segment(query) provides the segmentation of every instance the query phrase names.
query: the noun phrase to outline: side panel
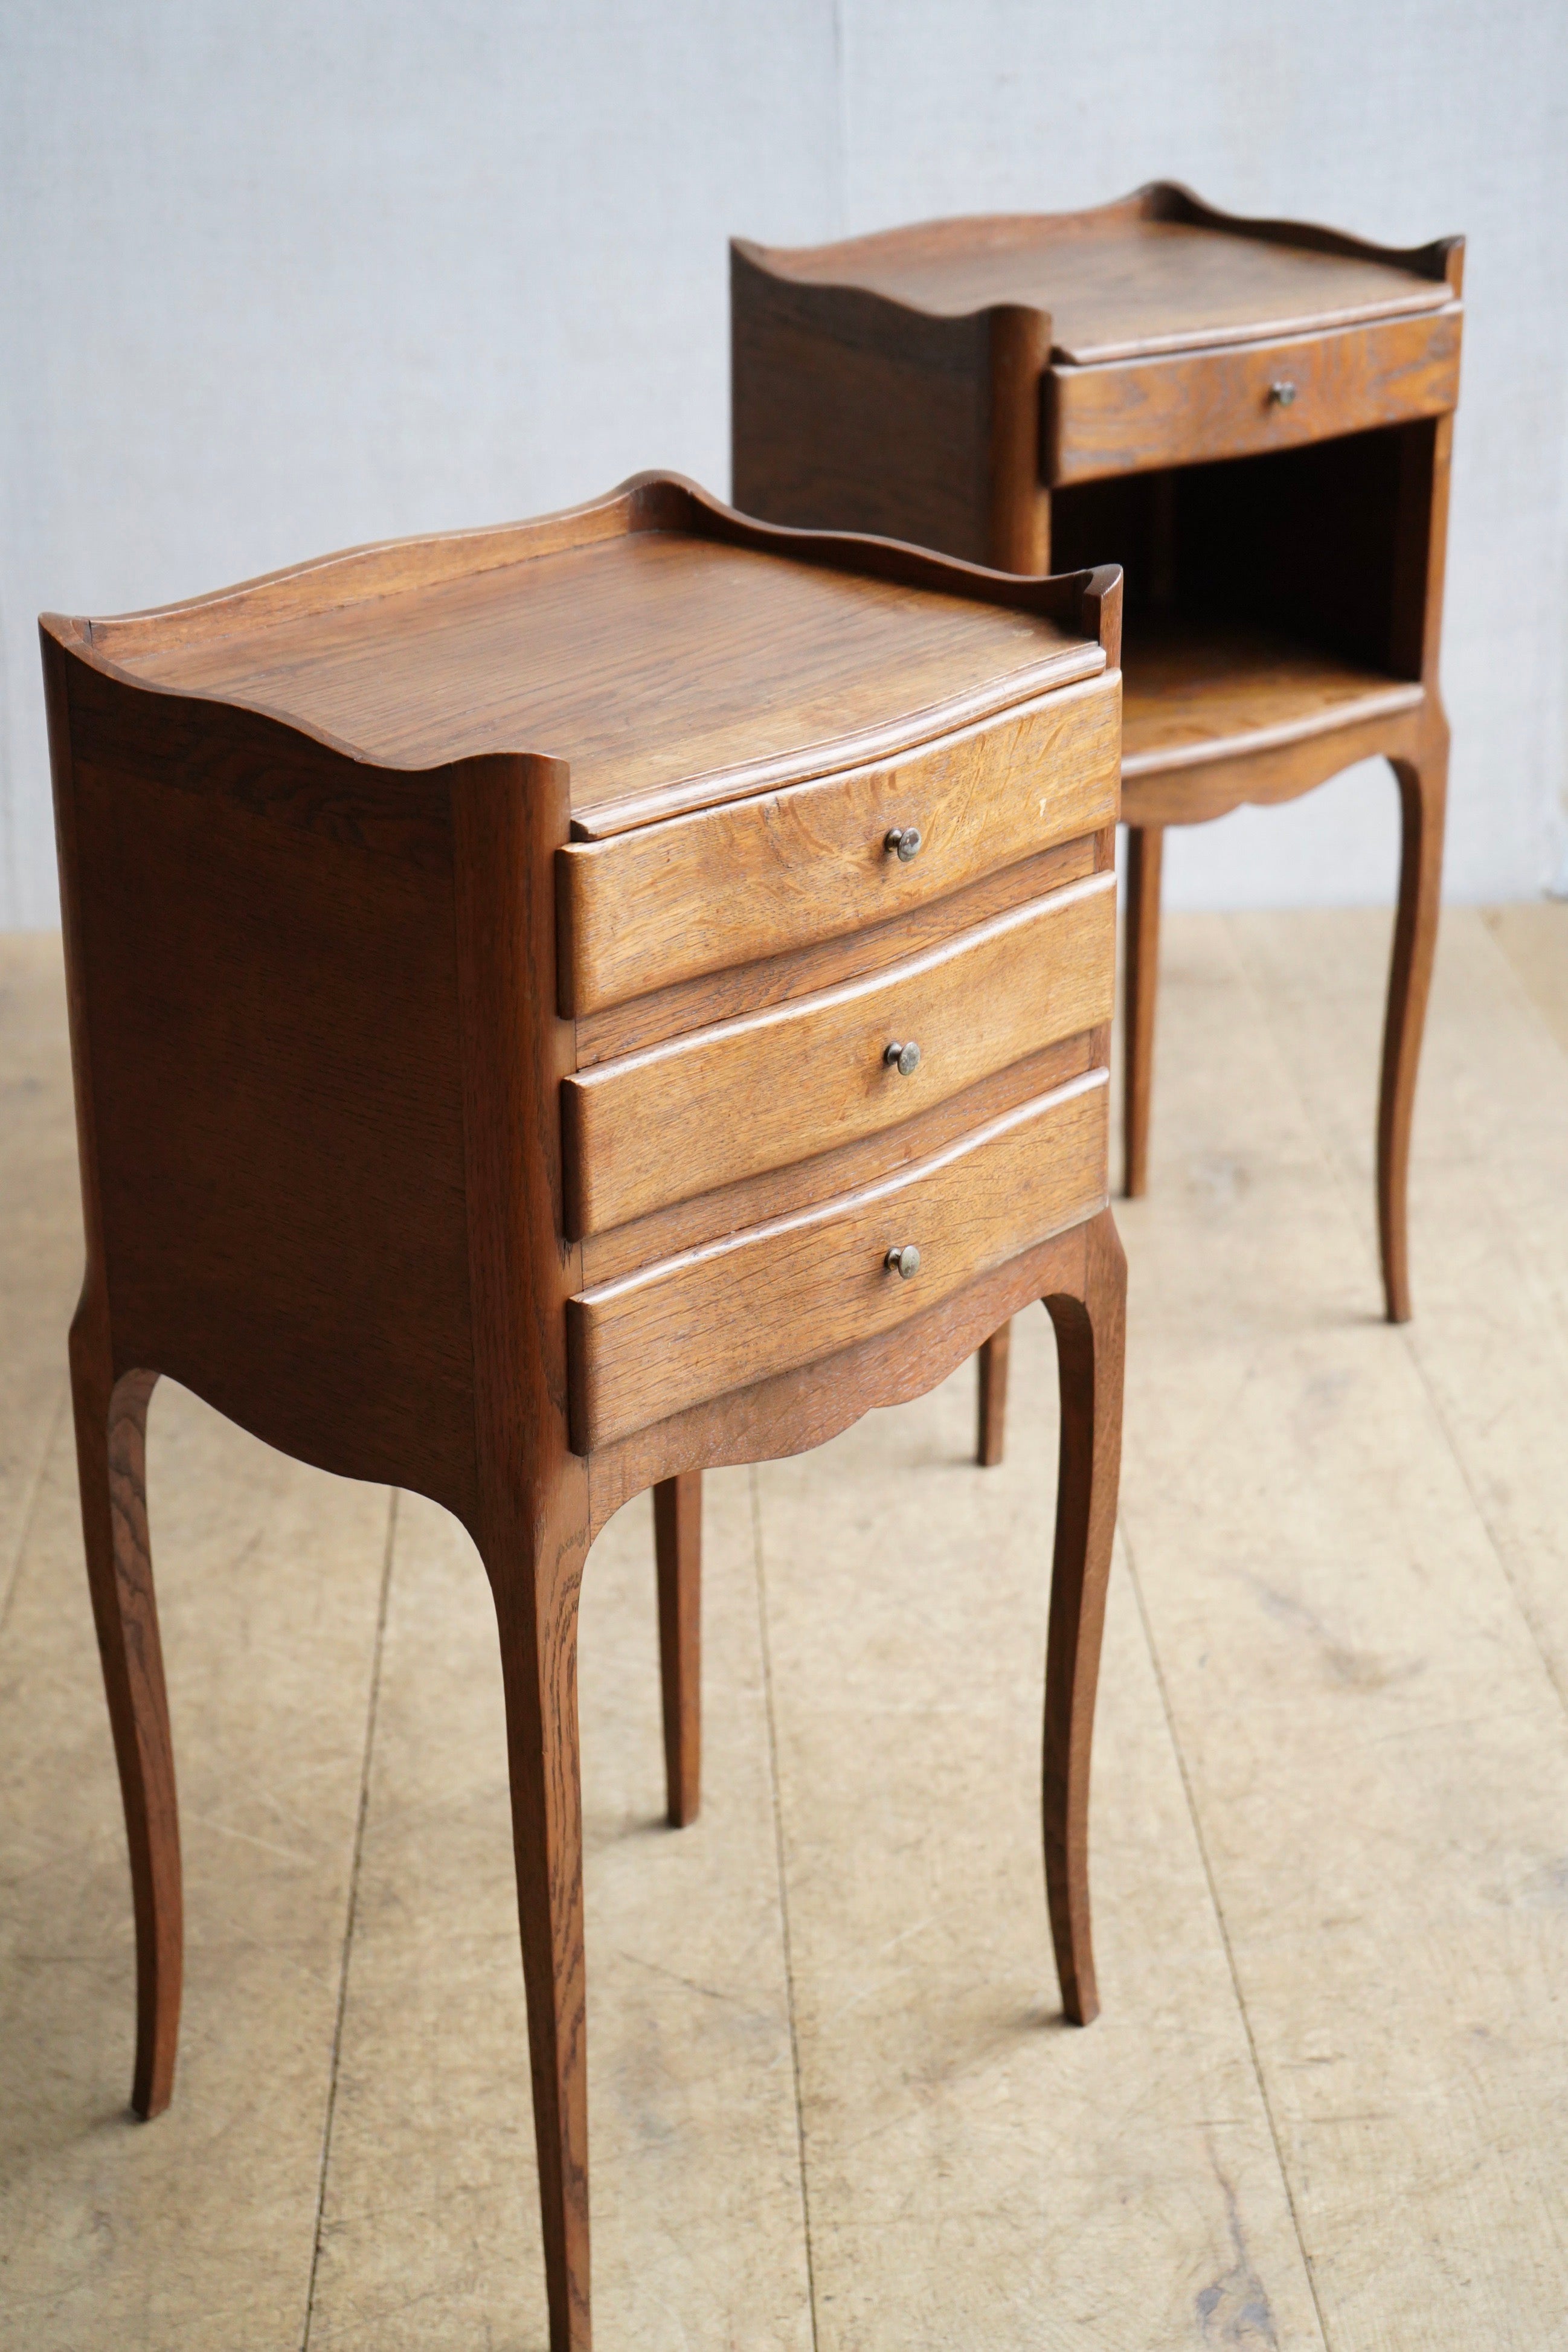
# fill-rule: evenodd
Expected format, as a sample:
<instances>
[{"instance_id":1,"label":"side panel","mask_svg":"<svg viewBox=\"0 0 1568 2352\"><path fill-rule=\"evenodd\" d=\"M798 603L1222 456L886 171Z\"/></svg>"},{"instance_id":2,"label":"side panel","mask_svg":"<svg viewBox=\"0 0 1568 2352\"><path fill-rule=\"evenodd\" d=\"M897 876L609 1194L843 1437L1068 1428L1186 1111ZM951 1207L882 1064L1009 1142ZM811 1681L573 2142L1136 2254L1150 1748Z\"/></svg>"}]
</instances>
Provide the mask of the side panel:
<instances>
[{"instance_id":1,"label":"side panel","mask_svg":"<svg viewBox=\"0 0 1568 2352\"><path fill-rule=\"evenodd\" d=\"M1044 1047L1110 1021L1115 971L1115 875L1108 873L992 920L888 971L567 1078L563 1091L569 1230L588 1235L702 1192L737 1182L898 1125ZM914 1054L910 1068L888 1065L893 1043Z\"/></svg>"},{"instance_id":2,"label":"side panel","mask_svg":"<svg viewBox=\"0 0 1568 2352\"><path fill-rule=\"evenodd\" d=\"M117 1371L141 1366L172 1375L271 1444L341 1473L418 1486L464 1508L474 1441L450 818L442 778L378 772L268 720L192 699L145 693L67 656L71 854L79 1050L89 1057L106 1302Z\"/></svg>"},{"instance_id":3,"label":"side panel","mask_svg":"<svg viewBox=\"0 0 1568 2352\"><path fill-rule=\"evenodd\" d=\"M990 327L985 313L953 320L931 318L861 290L788 284L731 251L732 503L745 513L795 527L861 531L903 540L974 562L991 560Z\"/></svg>"}]
</instances>

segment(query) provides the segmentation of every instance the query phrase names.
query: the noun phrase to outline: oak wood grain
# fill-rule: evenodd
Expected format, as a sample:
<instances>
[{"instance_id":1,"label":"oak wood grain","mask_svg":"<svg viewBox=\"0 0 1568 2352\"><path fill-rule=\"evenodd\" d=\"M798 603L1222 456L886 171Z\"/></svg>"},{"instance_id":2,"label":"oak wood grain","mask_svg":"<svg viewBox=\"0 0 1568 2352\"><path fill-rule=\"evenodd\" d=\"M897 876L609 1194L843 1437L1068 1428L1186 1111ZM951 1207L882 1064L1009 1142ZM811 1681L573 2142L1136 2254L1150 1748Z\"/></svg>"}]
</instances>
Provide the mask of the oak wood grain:
<instances>
[{"instance_id":1,"label":"oak wood grain","mask_svg":"<svg viewBox=\"0 0 1568 2352\"><path fill-rule=\"evenodd\" d=\"M96 1360L89 1317L74 1323L70 1350L80 1498L89 1590L127 1827L137 1951L137 2027L131 2108L146 2121L165 2110L173 2094L183 1986L183 1885L174 1753L148 1529L145 1475L147 1412L157 1374L132 1370L120 1377L106 1397L101 1360Z\"/></svg>"},{"instance_id":2,"label":"oak wood grain","mask_svg":"<svg viewBox=\"0 0 1568 2352\"><path fill-rule=\"evenodd\" d=\"M1206 822L1242 805L1273 806L1296 798L1363 760L1380 757L1394 760L1417 748L1429 724L1426 697L1406 708L1347 721L1277 742L1252 746L1234 739L1216 745L1213 757L1152 766L1123 781L1122 818L1131 828Z\"/></svg>"},{"instance_id":3,"label":"oak wood grain","mask_svg":"<svg viewBox=\"0 0 1568 2352\"><path fill-rule=\"evenodd\" d=\"M731 1020L885 968L955 937L963 930L1114 866L1114 828L1107 824L1095 834L1054 845L935 900L903 910L880 923L666 987L575 1020L578 1068L583 1070L709 1024Z\"/></svg>"},{"instance_id":4,"label":"oak wood grain","mask_svg":"<svg viewBox=\"0 0 1568 2352\"><path fill-rule=\"evenodd\" d=\"M892 1330L863 1338L817 1367L776 1374L731 1399L696 1404L603 1449L590 1464L595 1529L653 1477L673 1480L691 1463L768 1459L817 1446L873 1407L898 1402L931 1388L1033 1297L1044 1299L1057 1329L1061 1400L1057 1525L1047 1650L1042 1802L1048 1911L1064 2010L1070 2021L1087 2025L1098 2012L1089 1895L1088 1806L1094 1706L1119 1484L1125 1320L1125 1262L1109 1210L1030 1249Z\"/></svg>"},{"instance_id":5,"label":"oak wood grain","mask_svg":"<svg viewBox=\"0 0 1568 2352\"><path fill-rule=\"evenodd\" d=\"M1391 247L1324 224L1274 217L1239 215L1210 205L1183 182L1156 182L1140 192L1151 217L1214 231L1245 241L1344 260L1373 263L1405 276L1426 279L1445 287L1456 299L1463 290L1464 237L1444 236L1413 247Z\"/></svg>"},{"instance_id":6,"label":"oak wood grain","mask_svg":"<svg viewBox=\"0 0 1568 2352\"><path fill-rule=\"evenodd\" d=\"M1109 1064L1110 1024L1035 1050L956 1095L944 1097L895 1126L676 1203L583 1240L584 1280L590 1286L610 1281L647 1265L881 1181L1016 1107Z\"/></svg>"},{"instance_id":7,"label":"oak wood grain","mask_svg":"<svg viewBox=\"0 0 1568 2352\"><path fill-rule=\"evenodd\" d=\"M1098 1071L1002 1117L936 1155L862 1192L721 1241L587 1292L569 1302L573 1442L585 1454L653 1420L904 1320L931 1297L952 1289L1047 1234L1097 1213L1106 1194L1105 1075ZM905 1281L884 1264L889 1250L911 1243L920 1250L920 1272Z\"/></svg>"},{"instance_id":8,"label":"oak wood grain","mask_svg":"<svg viewBox=\"0 0 1568 2352\"><path fill-rule=\"evenodd\" d=\"M806 1451L826 1443L868 1412L907 1401L933 1388L975 1352L986 1336L1027 1305L1056 1289L1081 1294L1089 1220L1028 1248L889 1329L858 1339L827 1357L678 1411L595 1452L588 1463L595 1533L629 1499L655 1483L690 1468L769 1460Z\"/></svg>"},{"instance_id":9,"label":"oak wood grain","mask_svg":"<svg viewBox=\"0 0 1568 2352\"><path fill-rule=\"evenodd\" d=\"M1113 821L1117 804L1120 677L1112 672L889 761L621 834L605 842L570 845L559 857L563 1010L580 1013L751 959L854 930L940 898L980 876ZM887 847L890 829L913 825L922 836L919 855L906 863Z\"/></svg>"},{"instance_id":10,"label":"oak wood grain","mask_svg":"<svg viewBox=\"0 0 1568 2352\"><path fill-rule=\"evenodd\" d=\"M1060 583L995 585L917 553L783 531L731 513L675 478L646 477L584 513L580 544L567 515L541 525L536 551L523 525L502 536L506 558L471 572L427 561L434 577L404 586L407 558L396 543L148 615L89 625L102 665L174 692L212 697L287 720L366 761L415 767L494 751L542 752L569 761L576 824L589 835L895 751L1105 664L1079 625L1078 595ZM759 664L775 682L763 710L753 696Z\"/></svg>"},{"instance_id":11,"label":"oak wood grain","mask_svg":"<svg viewBox=\"0 0 1568 2352\"><path fill-rule=\"evenodd\" d=\"M999 569L1024 574L1043 573L1048 570L1049 501L1038 388L1049 358L1050 321L1026 304L1005 304L991 311L989 359L990 427L987 441L989 508L984 561Z\"/></svg>"},{"instance_id":12,"label":"oak wood grain","mask_svg":"<svg viewBox=\"0 0 1568 2352\"><path fill-rule=\"evenodd\" d=\"M131 2105L133 2114L150 2120L170 2103L176 2061L183 1979L183 1885L173 1746L156 1604L145 1495L145 1423L156 1374L133 1366L116 1372L115 1336L110 1314L93 1046L95 1011L86 983L86 947L96 922L82 869L84 845L75 784L80 728L72 726L71 687L74 664L67 646L46 631L41 640L56 821L86 1264L68 1344L86 1567L127 1834L136 1942L137 2023Z\"/></svg>"},{"instance_id":13,"label":"oak wood grain","mask_svg":"<svg viewBox=\"0 0 1568 2352\"><path fill-rule=\"evenodd\" d=\"M798 288L764 250L736 240L731 247L732 493L737 507L780 522L807 526L831 514L844 529L891 535L982 563L999 560L989 541L994 477L989 448L996 405L993 379L993 320L985 314L952 319L923 316L872 289L835 289L824 351L825 304L817 292ZM1015 339L1004 330L1003 386ZM1027 408L1037 434L1037 404L1031 387Z\"/></svg>"},{"instance_id":14,"label":"oak wood grain","mask_svg":"<svg viewBox=\"0 0 1568 2352\"><path fill-rule=\"evenodd\" d=\"M90 1085L94 1178L112 1373L152 1368L176 1379L269 1444L340 1474L419 1486L467 1517L472 1506L472 1408L460 1083L452 1044L457 1014L449 826L444 873L424 820L402 832L403 780L368 771L269 720L117 685L61 647L69 716L73 887L88 909L73 950L79 1016L75 1052ZM355 802L363 814L342 830L300 821L301 810ZM106 696L128 706L117 749L109 754Z\"/></svg>"},{"instance_id":15,"label":"oak wood grain","mask_svg":"<svg viewBox=\"0 0 1568 2352\"><path fill-rule=\"evenodd\" d=\"M1283 448L1451 411L1458 398L1460 310L1455 304L1438 312L1203 352L1052 368L1046 381L1045 478L1053 486Z\"/></svg>"},{"instance_id":16,"label":"oak wood grain","mask_svg":"<svg viewBox=\"0 0 1568 2352\"><path fill-rule=\"evenodd\" d=\"M1110 1019L1114 980L1115 883L1107 874L1020 908L877 973L568 1077L563 1094L568 1231L584 1236L681 1200L898 1124L1032 1052ZM917 1051L917 1066L905 1073L887 1058L899 1044Z\"/></svg>"},{"instance_id":17,"label":"oak wood grain","mask_svg":"<svg viewBox=\"0 0 1568 2352\"><path fill-rule=\"evenodd\" d=\"M1425 697L1420 679L1398 678L1271 630L1233 619L1176 614L1151 617L1129 631L1123 656L1123 785L1160 772L1268 751L1331 730L1416 709Z\"/></svg>"},{"instance_id":18,"label":"oak wood grain","mask_svg":"<svg viewBox=\"0 0 1568 2352\"><path fill-rule=\"evenodd\" d=\"M922 320L958 324L997 305L1018 305L1046 315L1056 357L1079 363L1265 339L1295 329L1321 331L1360 320L1435 309L1448 299L1447 242L1400 253L1300 224L1247 222L1215 212L1171 183L1153 183L1121 201L1077 214L980 216L932 221L814 248L766 248L739 241L731 248L755 275L819 294L871 296Z\"/></svg>"}]
</instances>

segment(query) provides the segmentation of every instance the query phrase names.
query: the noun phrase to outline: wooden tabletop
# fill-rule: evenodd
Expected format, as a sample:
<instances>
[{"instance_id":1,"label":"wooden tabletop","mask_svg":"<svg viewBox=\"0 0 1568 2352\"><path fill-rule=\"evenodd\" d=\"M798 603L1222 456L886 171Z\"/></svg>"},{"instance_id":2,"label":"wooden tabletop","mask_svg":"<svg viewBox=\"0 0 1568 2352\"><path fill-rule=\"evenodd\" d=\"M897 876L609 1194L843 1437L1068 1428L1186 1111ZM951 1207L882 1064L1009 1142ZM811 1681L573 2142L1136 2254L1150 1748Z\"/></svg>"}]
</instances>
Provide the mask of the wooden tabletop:
<instances>
[{"instance_id":1,"label":"wooden tabletop","mask_svg":"<svg viewBox=\"0 0 1568 2352\"><path fill-rule=\"evenodd\" d=\"M814 249L743 248L775 274L803 282L859 288L934 315L961 316L994 304L1019 304L1048 313L1055 357L1073 364L1266 338L1440 307L1453 298L1446 281L1389 261L1179 220L1140 215L1127 204L1078 215L996 216L940 221Z\"/></svg>"},{"instance_id":2,"label":"wooden tabletop","mask_svg":"<svg viewBox=\"0 0 1568 2352\"><path fill-rule=\"evenodd\" d=\"M279 613L276 589L217 598L144 620L91 624L92 647L116 667L150 685L235 702L310 728L369 760L413 768L500 751L557 754L570 762L574 821L591 834L868 758L1103 668L1100 646L1038 614L665 529L641 529L500 565L480 533L485 566L387 594L358 558L357 594L324 605L318 571L311 609Z\"/></svg>"}]
</instances>

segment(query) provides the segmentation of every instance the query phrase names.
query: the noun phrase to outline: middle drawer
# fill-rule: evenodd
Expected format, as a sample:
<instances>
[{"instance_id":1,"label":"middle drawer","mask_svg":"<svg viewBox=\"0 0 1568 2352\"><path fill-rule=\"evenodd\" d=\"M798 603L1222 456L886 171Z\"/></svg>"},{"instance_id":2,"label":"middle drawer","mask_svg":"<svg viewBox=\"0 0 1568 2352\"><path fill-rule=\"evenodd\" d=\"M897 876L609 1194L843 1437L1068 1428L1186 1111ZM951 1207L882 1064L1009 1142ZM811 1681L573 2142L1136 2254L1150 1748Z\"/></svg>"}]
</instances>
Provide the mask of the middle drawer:
<instances>
[{"instance_id":1,"label":"middle drawer","mask_svg":"<svg viewBox=\"0 0 1568 2352\"><path fill-rule=\"evenodd\" d=\"M930 950L861 978L762 1013L695 1032L565 1079L562 1092L567 1232L578 1240L664 1206L833 1149L899 1122L1048 1045L1110 1020L1114 985L1115 874L1107 871L994 918Z\"/></svg>"}]
</instances>

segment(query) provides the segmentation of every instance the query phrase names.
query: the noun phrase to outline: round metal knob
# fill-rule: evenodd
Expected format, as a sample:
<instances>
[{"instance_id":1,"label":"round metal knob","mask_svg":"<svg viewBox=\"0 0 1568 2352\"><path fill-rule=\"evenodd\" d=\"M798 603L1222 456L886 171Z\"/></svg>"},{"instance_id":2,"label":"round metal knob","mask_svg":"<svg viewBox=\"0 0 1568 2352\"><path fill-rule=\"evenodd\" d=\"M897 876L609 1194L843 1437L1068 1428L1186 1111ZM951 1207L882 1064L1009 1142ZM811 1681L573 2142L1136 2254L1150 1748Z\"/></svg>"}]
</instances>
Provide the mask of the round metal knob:
<instances>
[{"instance_id":1,"label":"round metal knob","mask_svg":"<svg viewBox=\"0 0 1568 2352\"><path fill-rule=\"evenodd\" d=\"M1269 384L1268 400L1271 404L1286 408L1295 402L1299 389L1293 381L1283 379Z\"/></svg>"},{"instance_id":2,"label":"round metal knob","mask_svg":"<svg viewBox=\"0 0 1568 2352\"><path fill-rule=\"evenodd\" d=\"M885 1063L902 1076L911 1075L918 1067L921 1060L921 1047L912 1040L903 1044L889 1043L885 1049L883 1058Z\"/></svg>"},{"instance_id":3,"label":"round metal knob","mask_svg":"<svg viewBox=\"0 0 1568 2352\"><path fill-rule=\"evenodd\" d=\"M910 862L918 855L922 845L922 838L919 828L914 826L901 827L894 826L885 836L884 847L888 854L896 855L900 862Z\"/></svg>"},{"instance_id":4,"label":"round metal knob","mask_svg":"<svg viewBox=\"0 0 1568 2352\"><path fill-rule=\"evenodd\" d=\"M902 1278L909 1279L920 1270L921 1257L919 1248L912 1244L889 1249L884 1263L887 1270L897 1272Z\"/></svg>"}]
</instances>

